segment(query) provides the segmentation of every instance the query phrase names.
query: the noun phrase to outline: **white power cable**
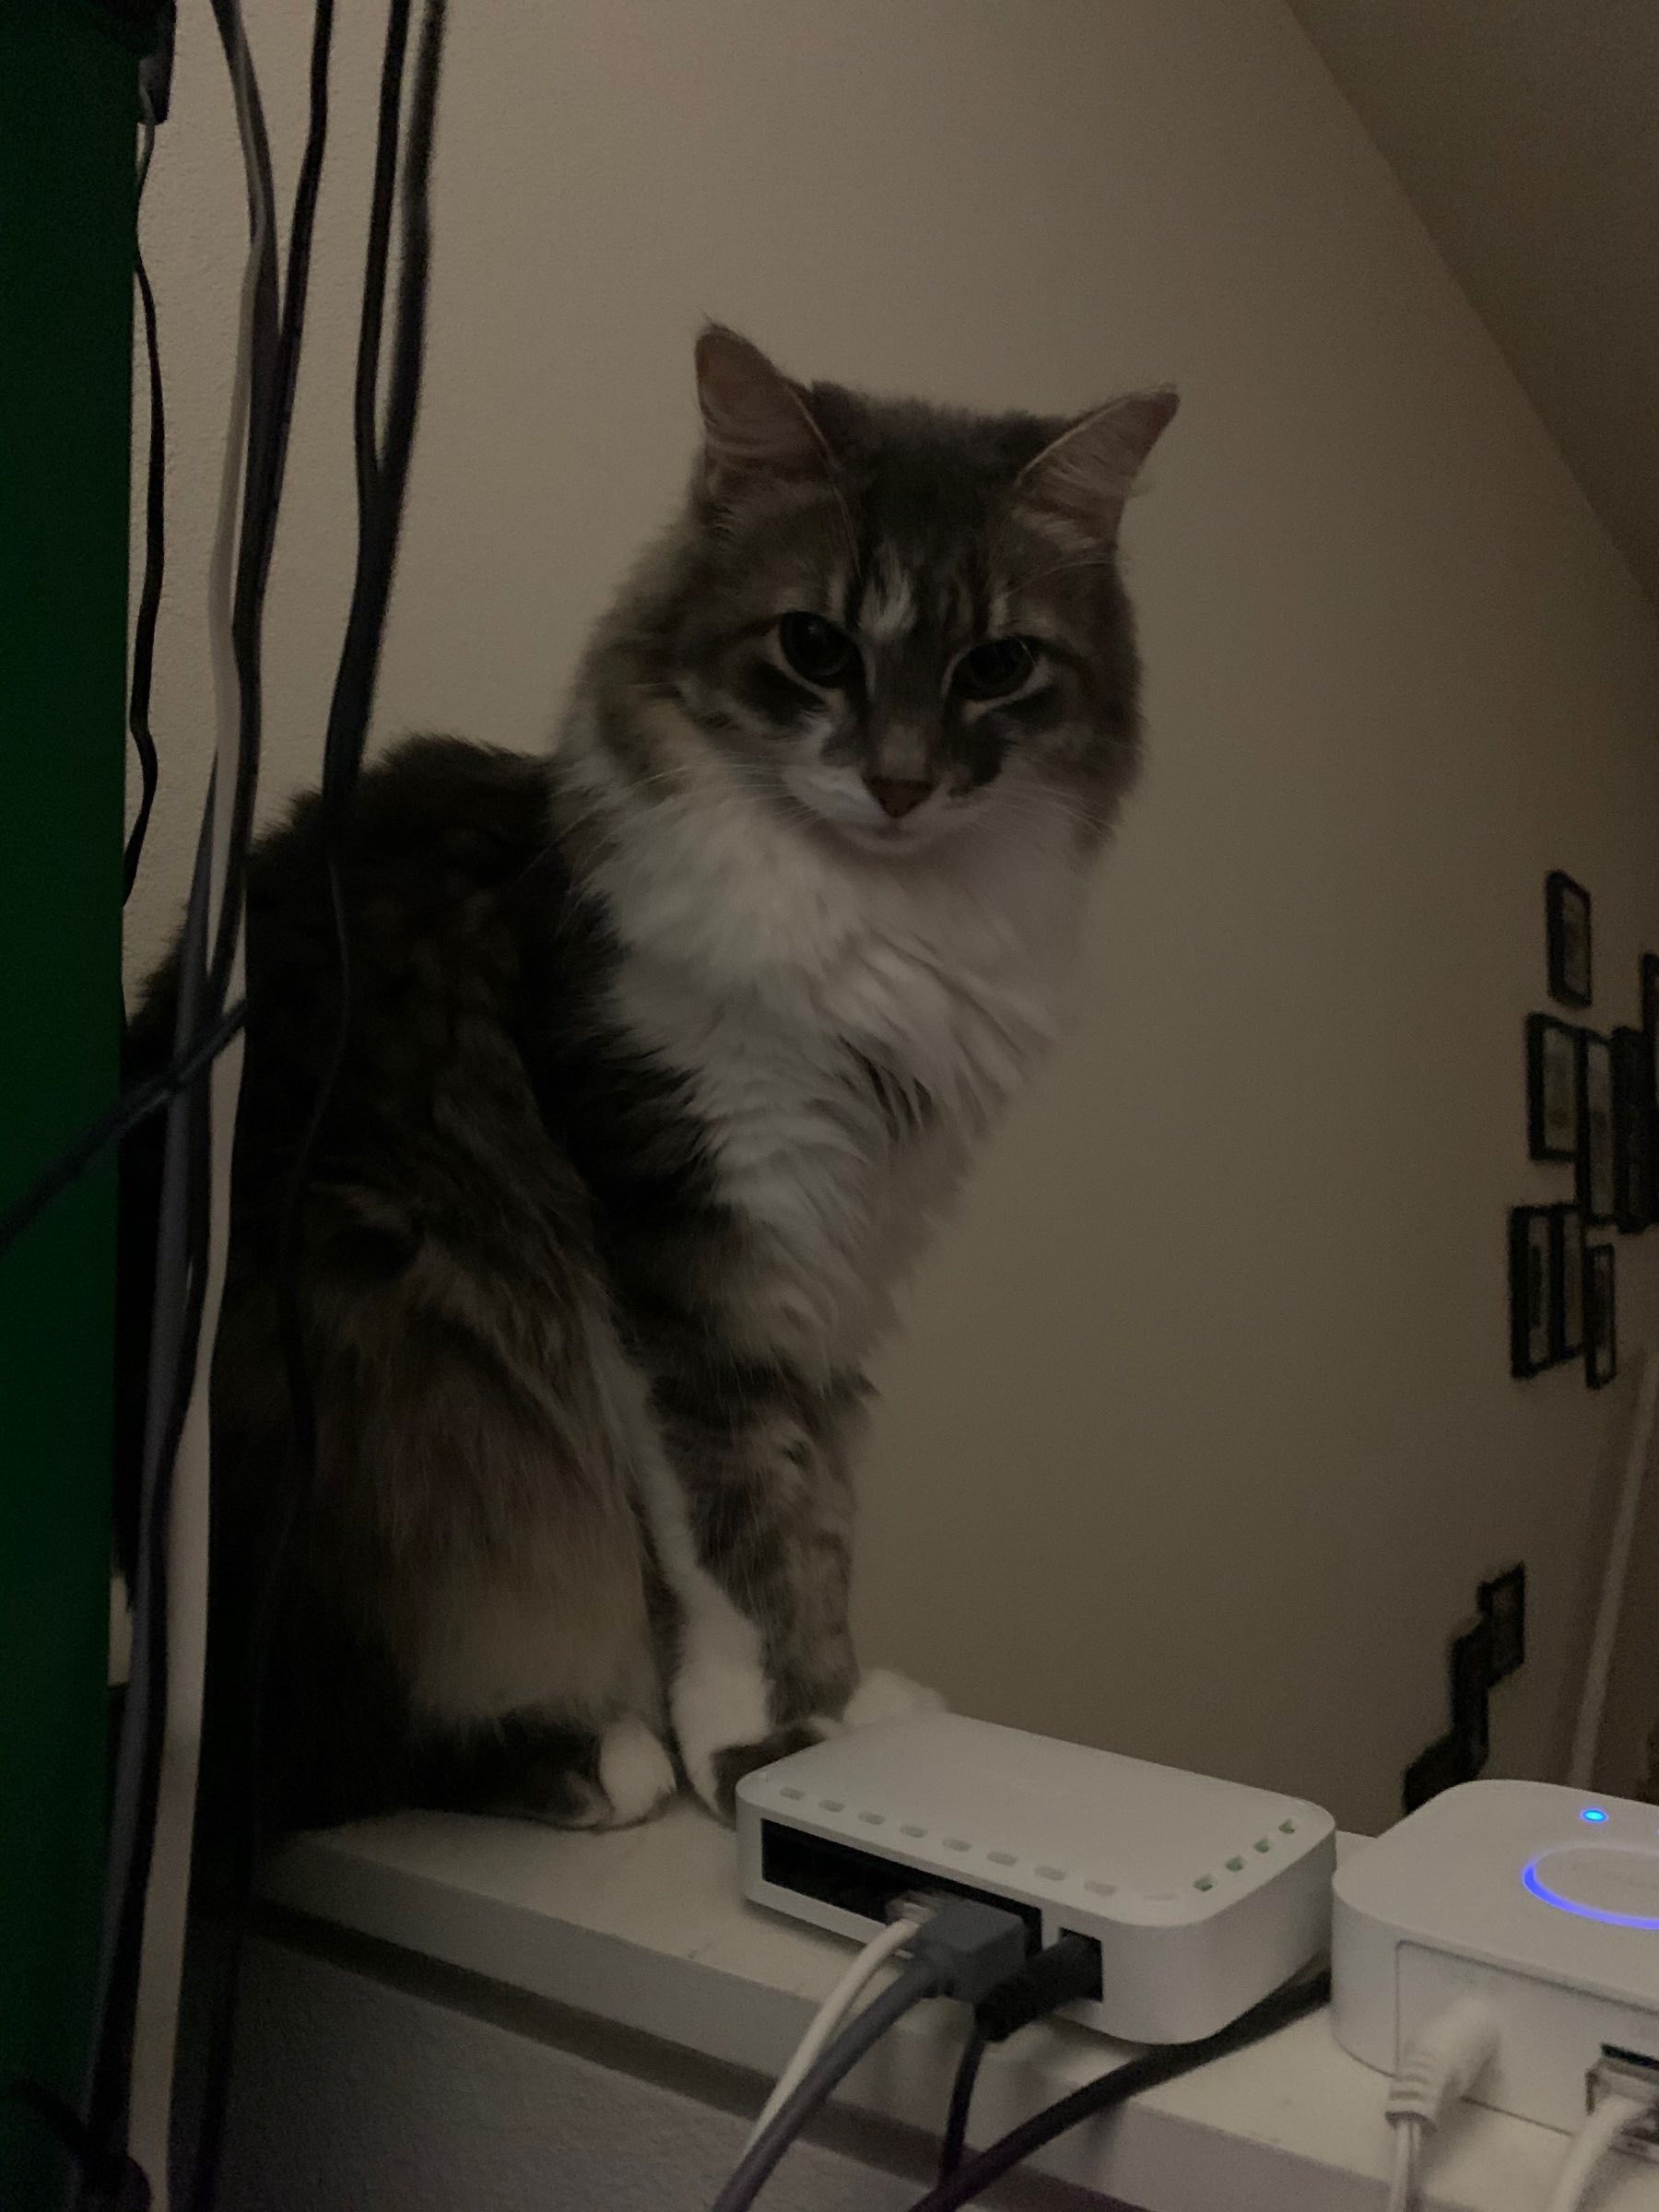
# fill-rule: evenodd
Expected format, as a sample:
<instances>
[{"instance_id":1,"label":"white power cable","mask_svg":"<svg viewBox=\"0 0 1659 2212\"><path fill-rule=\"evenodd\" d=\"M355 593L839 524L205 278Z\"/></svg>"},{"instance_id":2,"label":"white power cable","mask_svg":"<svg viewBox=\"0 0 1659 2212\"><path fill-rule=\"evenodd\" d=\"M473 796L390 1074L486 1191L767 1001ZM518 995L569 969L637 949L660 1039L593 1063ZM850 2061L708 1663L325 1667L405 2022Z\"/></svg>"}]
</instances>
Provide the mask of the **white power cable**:
<instances>
[{"instance_id":1,"label":"white power cable","mask_svg":"<svg viewBox=\"0 0 1659 2212\"><path fill-rule=\"evenodd\" d=\"M759 2138L840 2029L874 1977L912 1940L918 1928L931 1916L926 1906L900 1907L900 1916L866 1944L821 2005L754 2124L746 2145L746 2149Z\"/></svg>"},{"instance_id":2,"label":"white power cable","mask_svg":"<svg viewBox=\"0 0 1659 2212\"><path fill-rule=\"evenodd\" d=\"M1468 1994L1453 2002L1427 2023L1411 2041L1390 2088L1386 2115L1395 2133L1394 2156L1387 2212L1415 2212L1422 2145L1453 2100L1465 2097L1496 2053L1500 2025L1491 2006Z\"/></svg>"},{"instance_id":3,"label":"white power cable","mask_svg":"<svg viewBox=\"0 0 1659 2212\"><path fill-rule=\"evenodd\" d=\"M167 2212L170 2193L169 2144L199 1757L207 1618L211 1371L229 1242L230 1159L244 1049L240 1034L216 1060L209 1087L210 1186L207 1273L194 1378L174 1465L168 1537L167 1697L151 1865L146 1895L134 2035L128 2148L151 2181L155 2212ZM241 289L232 391L207 594L215 699L216 754L208 801L212 810L208 943L214 940L224 899L237 783L240 689L232 636L233 594L251 403L254 307L260 266L274 215L264 192L253 148L249 88L251 65L244 27L237 7L233 87L250 198L251 237ZM240 916L228 992L231 1001L241 994L243 961Z\"/></svg>"},{"instance_id":4,"label":"white power cable","mask_svg":"<svg viewBox=\"0 0 1659 2212\"><path fill-rule=\"evenodd\" d=\"M1547 2204L1547 2212L1579 2212L1586 2200L1591 2184L1606 2156L1632 2128L1652 2117L1657 2100L1645 2100L1616 2092L1604 2096L1571 2143Z\"/></svg>"},{"instance_id":5,"label":"white power cable","mask_svg":"<svg viewBox=\"0 0 1659 2212\"><path fill-rule=\"evenodd\" d=\"M1419 2114L1404 2114L1394 2120L1394 2153L1390 2189L1386 2204L1386 2212L1415 2212L1419 2153L1426 2124Z\"/></svg>"}]
</instances>

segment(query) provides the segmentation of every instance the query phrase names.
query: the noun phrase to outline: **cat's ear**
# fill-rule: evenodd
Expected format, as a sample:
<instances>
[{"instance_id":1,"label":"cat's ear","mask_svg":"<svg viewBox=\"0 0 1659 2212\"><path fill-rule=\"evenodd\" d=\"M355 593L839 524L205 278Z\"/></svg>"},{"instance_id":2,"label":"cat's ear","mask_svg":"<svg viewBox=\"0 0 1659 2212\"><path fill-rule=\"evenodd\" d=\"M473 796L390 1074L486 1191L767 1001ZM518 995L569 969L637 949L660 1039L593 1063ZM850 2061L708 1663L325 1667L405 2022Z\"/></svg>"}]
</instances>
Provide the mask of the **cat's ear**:
<instances>
[{"instance_id":1,"label":"cat's ear","mask_svg":"<svg viewBox=\"0 0 1659 2212\"><path fill-rule=\"evenodd\" d=\"M1177 411L1178 398L1173 389L1163 387L1125 395L1081 417L1061 432L1022 470L1016 486L1016 503L1040 524L1098 546L1114 540L1124 502L1154 443Z\"/></svg>"},{"instance_id":2,"label":"cat's ear","mask_svg":"<svg viewBox=\"0 0 1659 2212\"><path fill-rule=\"evenodd\" d=\"M697 389L704 430L704 477L709 489L717 494L747 477L796 477L823 471L829 453L804 391L778 370L759 347L728 328L712 324L702 330L696 346Z\"/></svg>"}]
</instances>

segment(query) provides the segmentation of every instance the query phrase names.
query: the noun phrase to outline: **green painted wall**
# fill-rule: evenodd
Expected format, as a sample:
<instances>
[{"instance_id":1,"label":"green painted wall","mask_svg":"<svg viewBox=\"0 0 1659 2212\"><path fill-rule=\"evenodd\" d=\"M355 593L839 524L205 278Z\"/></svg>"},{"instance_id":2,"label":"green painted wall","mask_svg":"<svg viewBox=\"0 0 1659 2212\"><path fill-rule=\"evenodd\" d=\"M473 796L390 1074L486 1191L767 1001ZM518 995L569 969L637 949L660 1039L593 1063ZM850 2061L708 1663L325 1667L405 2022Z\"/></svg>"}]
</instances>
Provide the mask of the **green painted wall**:
<instances>
[{"instance_id":1,"label":"green painted wall","mask_svg":"<svg viewBox=\"0 0 1659 2212\"><path fill-rule=\"evenodd\" d=\"M112 1098L117 1082L127 581L136 41L88 0L0 0L0 1202ZM11 2212L60 2204L65 2162L10 2089L23 2077L79 2099L103 1873L114 1171L107 1161L62 1198L0 1264L0 2204Z\"/></svg>"}]
</instances>

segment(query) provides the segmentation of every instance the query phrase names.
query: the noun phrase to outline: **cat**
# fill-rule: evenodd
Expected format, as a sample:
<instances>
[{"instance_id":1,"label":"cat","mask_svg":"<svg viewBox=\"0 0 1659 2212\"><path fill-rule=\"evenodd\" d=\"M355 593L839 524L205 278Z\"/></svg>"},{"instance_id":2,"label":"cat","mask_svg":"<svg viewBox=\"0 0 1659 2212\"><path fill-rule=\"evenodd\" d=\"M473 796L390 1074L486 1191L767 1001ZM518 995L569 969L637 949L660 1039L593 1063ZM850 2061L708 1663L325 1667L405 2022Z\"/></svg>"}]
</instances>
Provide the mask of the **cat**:
<instances>
[{"instance_id":1,"label":"cat","mask_svg":"<svg viewBox=\"0 0 1659 2212\"><path fill-rule=\"evenodd\" d=\"M861 1685L847 1622L854 1457L892 1295L983 1135L1054 1036L1088 875L1138 763L1137 652L1115 551L1125 496L1177 402L1169 390L1134 394L1073 420L965 413L793 381L735 333L709 326L695 350L702 442L682 515L645 557L589 644L550 764L441 736L407 739L363 774L336 841L350 942L351 1038L314 1151L297 1283L318 1430L314 1473L300 1506L276 1290L286 1191L339 1010L321 801L306 797L252 857L246 923L248 1039L235 1150L229 1269L214 1367L214 1614L206 1747L232 1765L252 1730L238 1656L281 1556L264 1686L260 1789L276 1824L315 1826L400 1805L464 1806L596 1827L642 1819L682 1784L726 1818L743 1773L880 1705L881 1683ZM124 1355L129 1401L143 1370L155 1132L127 1159ZM166 965L132 1030L134 1073L160 1064L171 1033L176 968Z\"/></svg>"}]
</instances>

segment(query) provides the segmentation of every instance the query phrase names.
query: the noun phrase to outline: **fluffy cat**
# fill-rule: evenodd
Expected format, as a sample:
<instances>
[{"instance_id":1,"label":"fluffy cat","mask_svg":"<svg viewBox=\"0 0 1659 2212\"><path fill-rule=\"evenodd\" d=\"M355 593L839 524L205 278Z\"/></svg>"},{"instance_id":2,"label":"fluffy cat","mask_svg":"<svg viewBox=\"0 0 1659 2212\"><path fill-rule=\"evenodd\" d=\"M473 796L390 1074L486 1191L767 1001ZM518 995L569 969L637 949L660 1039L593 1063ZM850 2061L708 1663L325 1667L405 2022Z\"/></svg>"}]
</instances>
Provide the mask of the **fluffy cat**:
<instances>
[{"instance_id":1,"label":"fluffy cat","mask_svg":"<svg viewBox=\"0 0 1659 2212\"><path fill-rule=\"evenodd\" d=\"M338 845L351 947L352 1039L314 1153L298 1283L319 1427L315 1484L292 1517L292 1434L274 1293L286 1187L337 1017L321 806L307 798L253 857L246 926L249 1032L236 1150L230 1272L214 1372L216 1590L208 1745L232 1764L250 1730L236 1656L288 1521L260 1740L265 1802L281 1823L317 1824L406 1803L493 1808L586 1826L641 1818L685 1779L719 1813L746 1771L860 1711L847 1615L853 1455L891 1293L984 1134L1052 1038L1088 871L1137 763L1137 657L1114 551L1125 496L1176 400L1145 392L1072 421L959 413L793 382L733 332L707 329L696 350L704 442L682 516L642 562L588 648L551 765L441 737L407 741L363 776ZM155 1133L127 1160L128 1373L142 1376ZM165 1056L174 984L164 969L133 1032L135 1072Z\"/></svg>"}]
</instances>

